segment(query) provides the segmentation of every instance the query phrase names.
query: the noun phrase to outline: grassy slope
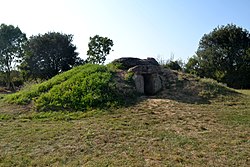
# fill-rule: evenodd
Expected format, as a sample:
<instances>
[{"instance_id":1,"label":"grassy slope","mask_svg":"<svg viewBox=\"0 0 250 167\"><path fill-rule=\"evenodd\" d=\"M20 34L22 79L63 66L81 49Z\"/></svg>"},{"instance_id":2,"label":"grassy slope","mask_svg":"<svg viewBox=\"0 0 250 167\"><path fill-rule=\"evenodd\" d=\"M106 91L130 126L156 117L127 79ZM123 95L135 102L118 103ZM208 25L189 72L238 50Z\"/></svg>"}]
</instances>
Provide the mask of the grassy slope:
<instances>
[{"instance_id":1,"label":"grassy slope","mask_svg":"<svg viewBox=\"0 0 250 167\"><path fill-rule=\"evenodd\" d=\"M115 77L114 73L107 66L88 64L81 66L79 66L56 76L47 81L24 88L20 91L16 93L8 95L5 98L6 101L12 104L19 104L24 105L33 102L35 110L40 111L57 111L64 110L79 111L83 111L90 110L99 108L112 107L126 104L126 100L129 96L131 98L134 93L132 92L125 94L123 90L118 90L114 79Z\"/></svg>"},{"instance_id":2,"label":"grassy slope","mask_svg":"<svg viewBox=\"0 0 250 167\"><path fill-rule=\"evenodd\" d=\"M102 166L244 166L250 166L250 160L249 156L250 148L250 91L241 91L247 95L241 97L233 98L216 99L209 104L194 104L179 102L173 100L156 98L146 99L142 98L140 103L134 106L117 110L112 110L103 112L95 111L88 113L82 113L78 112L74 113L42 113L27 112L29 108L12 105L7 105L2 102L0 104L0 166Z\"/></svg>"}]
</instances>

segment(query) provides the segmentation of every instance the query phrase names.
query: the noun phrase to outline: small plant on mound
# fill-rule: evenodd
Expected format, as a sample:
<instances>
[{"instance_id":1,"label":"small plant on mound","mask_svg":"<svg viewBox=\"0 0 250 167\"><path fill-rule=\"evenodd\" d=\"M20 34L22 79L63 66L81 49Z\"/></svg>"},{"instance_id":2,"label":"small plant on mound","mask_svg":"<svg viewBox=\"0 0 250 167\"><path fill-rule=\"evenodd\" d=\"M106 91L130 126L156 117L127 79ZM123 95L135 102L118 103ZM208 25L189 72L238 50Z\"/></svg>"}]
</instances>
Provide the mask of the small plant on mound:
<instances>
[{"instance_id":1,"label":"small plant on mound","mask_svg":"<svg viewBox=\"0 0 250 167\"><path fill-rule=\"evenodd\" d=\"M99 108L112 107L125 104L126 98L129 94L124 94L117 88L116 84L113 79L113 73L106 66L98 65L89 64L77 67L67 72L61 74L43 83L32 86L30 89L25 89L15 94L5 97L8 102L19 104L27 104L33 100L36 110L41 111L56 111L60 110L79 111L89 110L95 108Z\"/></svg>"},{"instance_id":2,"label":"small plant on mound","mask_svg":"<svg viewBox=\"0 0 250 167\"><path fill-rule=\"evenodd\" d=\"M121 63L112 63L114 62L107 64L107 66L111 71L116 72L117 70L121 70L123 67Z\"/></svg>"}]
</instances>

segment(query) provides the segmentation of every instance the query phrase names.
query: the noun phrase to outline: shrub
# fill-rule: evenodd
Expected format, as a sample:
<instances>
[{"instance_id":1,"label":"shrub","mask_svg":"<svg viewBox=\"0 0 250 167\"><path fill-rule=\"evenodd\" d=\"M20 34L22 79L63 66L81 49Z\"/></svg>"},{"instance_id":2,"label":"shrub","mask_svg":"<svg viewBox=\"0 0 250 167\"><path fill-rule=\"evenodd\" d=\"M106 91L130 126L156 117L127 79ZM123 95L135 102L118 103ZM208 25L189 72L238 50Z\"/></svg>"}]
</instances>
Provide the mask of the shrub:
<instances>
[{"instance_id":1,"label":"shrub","mask_svg":"<svg viewBox=\"0 0 250 167\"><path fill-rule=\"evenodd\" d=\"M107 65L108 69L114 72L120 69L123 69L123 65L121 63L113 62L108 64Z\"/></svg>"}]
</instances>

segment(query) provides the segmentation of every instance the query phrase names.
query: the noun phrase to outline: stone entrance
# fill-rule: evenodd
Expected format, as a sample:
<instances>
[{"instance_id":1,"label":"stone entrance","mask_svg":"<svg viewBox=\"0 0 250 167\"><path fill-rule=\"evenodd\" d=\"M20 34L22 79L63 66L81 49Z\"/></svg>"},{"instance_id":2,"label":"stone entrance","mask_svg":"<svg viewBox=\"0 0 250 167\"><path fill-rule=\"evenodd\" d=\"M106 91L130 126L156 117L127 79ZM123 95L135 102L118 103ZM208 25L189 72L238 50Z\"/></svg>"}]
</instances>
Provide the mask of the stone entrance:
<instances>
[{"instance_id":1,"label":"stone entrance","mask_svg":"<svg viewBox=\"0 0 250 167\"><path fill-rule=\"evenodd\" d=\"M133 78L133 79L135 82L135 84L137 92L147 95L153 95L155 94L162 89L162 82L160 76L158 74L154 73L155 74L135 74Z\"/></svg>"},{"instance_id":2,"label":"stone entrance","mask_svg":"<svg viewBox=\"0 0 250 167\"><path fill-rule=\"evenodd\" d=\"M144 94L149 95L153 95L154 93L154 80L152 74L144 74L143 76L142 74L144 81Z\"/></svg>"},{"instance_id":3,"label":"stone entrance","mask_svg":"<svg viewBox=\"0 0 250 167\"><path fill-rule=\"evenodd\" d=\"M129 72L131 72L134 74L133 79L134 80L137 92L147 95L154 95L162 89L163 85L162 80L160 76L162 70L157 61L153 58L144 59L132 58L121 58L114 61L114 62L122 64L122 67Z\"/></svg>"}]
</instances>

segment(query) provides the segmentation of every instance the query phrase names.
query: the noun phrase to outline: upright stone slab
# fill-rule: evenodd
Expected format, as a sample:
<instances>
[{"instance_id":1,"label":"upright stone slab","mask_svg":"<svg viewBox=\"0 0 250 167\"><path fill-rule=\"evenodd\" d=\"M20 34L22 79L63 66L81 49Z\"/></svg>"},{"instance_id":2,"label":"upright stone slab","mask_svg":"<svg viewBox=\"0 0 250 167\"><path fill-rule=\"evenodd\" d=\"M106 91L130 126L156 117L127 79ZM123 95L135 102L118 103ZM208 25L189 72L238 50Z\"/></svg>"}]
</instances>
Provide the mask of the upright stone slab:
<instances>
[{"instance_id":1,"label":"upright stone slab","mask_svg":"<svg viewBox=\"0 0 250 167\"><path fill-rule=\"evenodd\" d=\"M156 73L156 75L155 73L152 77L153 83L153 89L152 93L155 94L159 92L161 89L162 91L163 85L160 75Z\"/></svg>"},{"instance_id":2,"label":"upright stone slab","mask_svg":"<svg viewBox=\"0 0 250 167\"><path fill-rule=\"evenodd\" d=\"M137 92L142 94L146 93L144 91L144 77L142 75L138 75L136 73L133 77L133 81L134 80Z\"/></svg>"}]
</instances>

